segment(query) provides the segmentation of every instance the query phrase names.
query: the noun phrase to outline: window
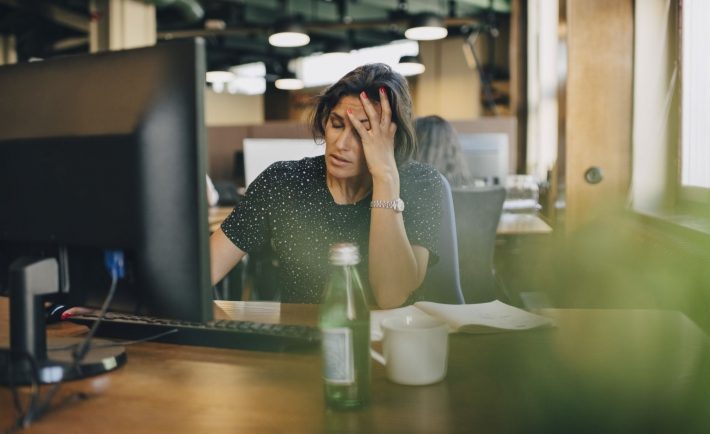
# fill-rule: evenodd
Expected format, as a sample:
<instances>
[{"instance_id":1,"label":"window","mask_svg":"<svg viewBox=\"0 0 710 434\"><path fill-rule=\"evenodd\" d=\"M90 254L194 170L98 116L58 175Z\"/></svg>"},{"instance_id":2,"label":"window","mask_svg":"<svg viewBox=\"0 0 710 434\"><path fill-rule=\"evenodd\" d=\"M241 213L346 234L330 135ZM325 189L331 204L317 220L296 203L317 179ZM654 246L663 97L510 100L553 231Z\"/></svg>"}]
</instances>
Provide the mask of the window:
<instances>
[{"instance_id":1,"label":"window","mask_svg":"<svg viewBox=\"0 0 710 434\"><path fill-rule=\"evenodd\" d=\"M710 196L710 58L707 54L707 50L710 45L710 27L707 23L707 19L710 15L710 2L706 0L681 0L680 40L681 46L681 109L680 172L681 198L692 200L707 200Z\"/></svg>"},{"instance_id":2,"label":"window","mask_svg":"<svg viewBox=\"0 0 710 434\"><path fill-rule=\"evenodd\" d=\"M710 229L710 126L710 62L707 55L707 48L710 44L710 26L706 23L710 13L710 0L646 0L635 3L634 42L634 106L632 187L630 197L633 208L644 213L682 216L705 221L704 225Z\"/></svg>"}]
</instances>

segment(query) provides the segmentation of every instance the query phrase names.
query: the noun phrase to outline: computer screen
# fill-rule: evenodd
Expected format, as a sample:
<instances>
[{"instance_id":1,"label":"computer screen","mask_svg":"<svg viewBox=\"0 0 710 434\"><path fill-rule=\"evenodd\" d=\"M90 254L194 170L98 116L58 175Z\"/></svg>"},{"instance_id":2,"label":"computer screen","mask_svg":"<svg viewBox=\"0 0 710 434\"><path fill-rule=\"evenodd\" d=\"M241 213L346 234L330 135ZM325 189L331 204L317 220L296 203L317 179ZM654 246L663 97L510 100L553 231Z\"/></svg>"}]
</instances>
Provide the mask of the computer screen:
<instances>
[{"instance_id":1,"label":"computer screen","mask_svg":"<svg viewBox=\"0 0 710 434\"><path fill-rule=\"evenodd\" d=\"M503 133L460 133L459 138L465 158L470 172L474 179L481 180L490 185L494 184L505 185L505 181L509 172L508 135Z\"/></svg>"},{"instance_id":2,"label":"computer screen","mask_svg":"<svg viewBox=\"0 0 710 434\"><path fill-rule=\"evenodd\" d=\"M299 160L305 157L312 157L324 154L325 149L324 145L316 143L313 139L273 139L245 138L243 142L243 146L245 177L245 182L247 187L261 172L272 164L278 161Z\"/></svg>"},{"instance_id":3,"label":"computer screen","mask_svg":"<svg viewBox=\"0 0 710 434\"><path fill-rule=\"evenodd\" d=\"M7 293L9 264L21 257L58 258L61 290L69 303L99 308L112 281L103 264L103 252L108 249L123 251L125 258L125 276L119 283L111 310L193 321L212 320L212 297L209 273L208 223L205 180L206 158L203 107L205 57L203 40L179 40L146 48L69 57L0 67L0 289Z\"/></svg>"}]
</instances>

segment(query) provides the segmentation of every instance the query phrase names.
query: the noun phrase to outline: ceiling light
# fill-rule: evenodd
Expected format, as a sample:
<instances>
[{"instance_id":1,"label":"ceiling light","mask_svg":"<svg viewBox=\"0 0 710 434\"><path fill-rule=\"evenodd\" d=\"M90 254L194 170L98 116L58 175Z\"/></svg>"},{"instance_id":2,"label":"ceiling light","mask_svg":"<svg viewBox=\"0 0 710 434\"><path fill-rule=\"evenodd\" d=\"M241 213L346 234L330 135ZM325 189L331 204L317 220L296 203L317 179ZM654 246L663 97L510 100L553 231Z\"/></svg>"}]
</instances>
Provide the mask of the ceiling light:
<instances>
[{"instance_id":1,"label":"ceiling light","mask_svg":"<svg viewBox=\"0 0 710 434\"><path fill-rule=\"evenodd\" d=\"M263 62L255 62L255 63L233 66L226 70L214 70L207 72L206 79L214 92L219 93L227 92L231 94L237 94L254 95L263 94L266 88L265 69Z\"/></svg>"},{"instance_id":2,"label":"ceiling light","mask_svg":"<svg viewBox=\"0 0 710 434\"><path fill-rule=\"evenodd\" d=\"M221 70L213 70L206 73L206 81L210 83L223 83L228 82L234 79L235 74L229 71Z\"/></svg>"},{"instance_id":3,"label":"ceiling light","mask_svg":"<svg viewBox=\"0 0 710 434\"><path fill-rule=\"evenodd\" d=\"M420 74L425 71L425 66L421 62L417 56L402 56L398 64L394 65L394 70L404 76L411 76Z\"/></svg>"},{"instance_id":4,"label":"ceiling light","mask_svg":"<svg viewBox=\"0 0 710 434\"><path fill-rule=\"evenodd\" d=\"M288 19L279 21L275 25L274 32L269 36L268 40L271 45L277 47L298 47L306 45L310 42L310 38L306 33L298 18L289 18Z\"/></svg>"},{"instance_id":5,"label":"ceiling light","mask_svg":"<svg viewBox=\"0 0 710 434\"><path fill-rule=\"evenodd\" d=\"M422 13L414 17L409 28L405 32L405 38L413 40L436 40L445 38L448 33L446 28L443 23L442 19L437 15L430 13Z\"/></svg>"},{"instance_id":6,"label":"ceiling light","mask_svg":"<svg viewBox=\"0 0 710 434\"><path fill-rule=\"evenodd\" d=\"M225 30L226 28L226 23L224 20L220 19L209 19L205 20L204 25L205 29L212 30Z\"/></svg>"},{"instance_id":7,"label":"ceiling light","mask_svg":"<svg viewBox=\"0 0 710 434\"><path fill-rule=\"evenodd\" d=\"M254 77L238 76L227 84L227 91L231 94L256 95L264 94L266 90L266 81L264 77Z\"/></svg>"},{"instance_id":8,"label":"ceiling light","mask_svg":"<svg viewBox=\"0 0 710 434\"><path fill-rule=\"evenodd\" d=\"M305 88L309 88L329 85L335 83L343 76L356 67L364 64L380 62L394 67L402 56L419 54L419 43L411 40L400 40L386 45L353 49L346 58L334 60L330 53L309 55L291 60L289 69L294 72L303 80Z\"/></svg>"},{"instance_id":9,"label":"ceiling light","mask_svg":"<svg viewBox=\"0 0 710 434\"><path fill-rule=\"evenodd\" d=\"M225 83L227 82L223 82L219 81L221 82L213 82L211 85L212 90L217 93L222 93L225 89Z\"/></svg>"},{"instance_id":10,"label":"ceiling light","mask_svg":"<svg viewBox=\"0 0 710 434\"><path fill-rule=\"evenodd\" d=\"M302 80L299 79L294 76L286 76L277 79L274 83L276 88L283 90L296 90L303 89L304 85Z\"/></svg>"},{"instance_id":11,"label":"ceiling light","mask_svg":"<svg viewBox=\"0 0 710 434\"><path fill-rule=\"evenodd\" d=\"M260 77L262 78L266 76L266 66L264 62L260 61L256 62L248 63L230 67L230 71L234 73L236 76L247 77Z\"/></svg>"}]
</instances>

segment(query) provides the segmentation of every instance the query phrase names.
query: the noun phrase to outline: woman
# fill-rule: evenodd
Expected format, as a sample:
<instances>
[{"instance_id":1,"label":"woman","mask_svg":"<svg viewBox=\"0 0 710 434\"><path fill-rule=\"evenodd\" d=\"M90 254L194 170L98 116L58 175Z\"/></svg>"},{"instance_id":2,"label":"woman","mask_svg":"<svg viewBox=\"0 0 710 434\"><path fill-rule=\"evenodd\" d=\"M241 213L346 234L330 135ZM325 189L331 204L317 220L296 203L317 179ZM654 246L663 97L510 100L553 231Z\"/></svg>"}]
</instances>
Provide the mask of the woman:
<instances>
[{"instance_id":1,"label":"woman","mask_svg":"<svg viewBox=\"0 0 710 434\"><path fill-rule=\"evenodd\" d=\"M437 257L434 248L440 220L441 183L436 170L412 161L415 145L411 116L411 98L406 80L383 64L369 64L353 70L318 96L311 123L315 139L325 141L325 156L276 163L269 167L250 185L245 197L210 239L212 283L216 283L249 252L258 251L270 245L280 264L281 302L319 303L328 272L328 248L334 243L348 241L360 246L362 276L368 276L370 295L381 309L396 307L406 302L423 281L429 262Z\"/></svg>"},{"instance_id":2,"label":"woman","mask_svg":"<svg viewBox=\"0 0 710 434\"><path fill-rule=\"evenodd\" d=\"M414 121L417 141L417 153L415 159L431 165L446 177L452 187L461 187L475 185L464 158L457 132L449 122L438 116L433 115L418 118Z\"/></svg>"}]
</instances>

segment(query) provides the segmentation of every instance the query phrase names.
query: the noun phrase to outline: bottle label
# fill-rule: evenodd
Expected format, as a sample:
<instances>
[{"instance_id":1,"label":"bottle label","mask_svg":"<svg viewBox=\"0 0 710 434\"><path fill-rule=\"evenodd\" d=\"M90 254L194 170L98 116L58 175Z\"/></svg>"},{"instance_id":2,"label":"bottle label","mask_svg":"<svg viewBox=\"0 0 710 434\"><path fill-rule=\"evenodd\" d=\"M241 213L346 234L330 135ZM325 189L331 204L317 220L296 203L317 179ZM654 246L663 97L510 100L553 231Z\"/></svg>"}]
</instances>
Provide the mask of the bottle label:
<instances>
[{"instance_id":1,"label":"bottle label","mask_svg":"<svg viewBox=\"0 0 710 434\"><path fill-rule=\"evenodd\" d=\"M352 338L352 329L345 327L340 328L332 328L323 330L322 335L323 369L324 380L329 383L334 384L353 384L355 380Z\"/></svg>"}]
</instances>

